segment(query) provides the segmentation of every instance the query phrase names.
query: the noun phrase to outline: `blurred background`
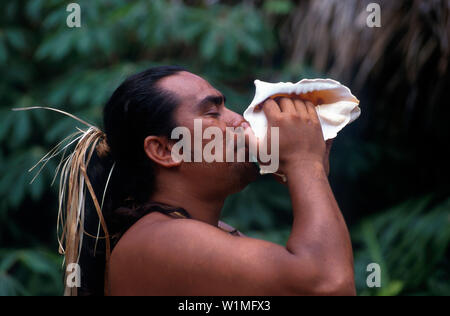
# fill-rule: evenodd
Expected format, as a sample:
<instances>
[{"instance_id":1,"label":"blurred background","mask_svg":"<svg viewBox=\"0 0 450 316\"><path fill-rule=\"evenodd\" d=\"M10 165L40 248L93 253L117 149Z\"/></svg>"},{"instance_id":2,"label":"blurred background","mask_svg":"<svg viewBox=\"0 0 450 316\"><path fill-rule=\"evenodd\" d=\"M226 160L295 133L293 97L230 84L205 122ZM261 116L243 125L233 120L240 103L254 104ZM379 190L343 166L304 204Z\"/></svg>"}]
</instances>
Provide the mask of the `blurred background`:
<instances>
[{"instance_id":1,"label":"blurred background","mask_svg":"<svg viewBox=\"0 0 450 316\"><path fill-rule=\"evenodd\" d=\"M76 1L81 7L81 28L68 28L66 8L70 1L48 0L0 1L0 295L62 295L62 259L57 253L56 225L57 209L57 184L50 186L59 160L51 161L31 186L34 173L27 172L42 156L77 127L77 123L58 114L44 111L12 112L12 107L51 106L68 111L101 127L103 106L113 91L127 76L155 65L178 64L207 79L227 96L229 107L241 113L252 100L254 92L253 80L280 81L297 81L303 78L330 77L348 85L361 101L362 117L342 132L335 141L331 159L331 184L350 228L355 251L355 270L358 295L450 295L450 264L449 260L450 220L449 158L450 114L450 0L380 0L382 28L370 28L366 25L368 0L256 0L234 1L211 0L133 1L120 0ZM292 213L287 190L269 177L261 179L227 201L223 219L250 236L285 244L290 231ZM371 263L379 263L382 270L382 288L368 289L366 266Z\"/></svg>"}]
</instances>

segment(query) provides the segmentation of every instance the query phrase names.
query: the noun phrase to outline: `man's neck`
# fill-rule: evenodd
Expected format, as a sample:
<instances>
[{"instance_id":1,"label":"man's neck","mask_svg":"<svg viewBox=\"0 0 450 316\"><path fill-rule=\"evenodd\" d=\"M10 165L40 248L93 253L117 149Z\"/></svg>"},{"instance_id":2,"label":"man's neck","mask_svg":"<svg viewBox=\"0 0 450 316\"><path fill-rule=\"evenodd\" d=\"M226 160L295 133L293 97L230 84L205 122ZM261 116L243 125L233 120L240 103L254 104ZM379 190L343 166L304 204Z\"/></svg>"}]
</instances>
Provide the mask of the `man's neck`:
<instances>
[{"instance_id":1,"label":"man's neck","mask_svg":"<svg viewBox=\"0 0 450 316\"><path fill-rule=\"evenodd\" d=\"M221 212L224 204L225 198L211 197L202 196L202 194L186 190L185 188L182 189L172 186L170 188L159 187L159 190L152 195L151 200L152 201L161 203L176 207L182 208L190 214L192 218L212 225L218 227Z\"/></svg>"}]
</instances>

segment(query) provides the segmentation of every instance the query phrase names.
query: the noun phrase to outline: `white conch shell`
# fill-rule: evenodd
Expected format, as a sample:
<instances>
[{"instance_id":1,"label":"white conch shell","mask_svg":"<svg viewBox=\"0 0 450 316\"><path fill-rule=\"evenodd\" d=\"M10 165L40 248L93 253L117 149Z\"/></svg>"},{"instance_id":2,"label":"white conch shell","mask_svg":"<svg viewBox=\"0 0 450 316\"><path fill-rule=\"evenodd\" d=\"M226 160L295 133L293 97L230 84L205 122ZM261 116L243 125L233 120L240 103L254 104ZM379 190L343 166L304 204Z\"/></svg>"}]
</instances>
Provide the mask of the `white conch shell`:
<instances>
[{"instance_id":1,"label":"white conch shell","mask_svg":"<svg viewBox=\"0 0 450 316\"><path fill-rule=\"evenodd\" d=\"M327 79L305 79L295 84L291 83L269 83L258 80L255 81L256 91L254 99L244 114L244 118L250 123L251 127L257 138L264 139L267 132L268 122L263 110L255 112L255 108L264 102L269 98L274 98L280 96L287 96L298 95L301 99L310 101L315 105L321 124L325 140L334 139L343 128L360 117L361 111L359 107L359 100L351 93L350 89L344 86L335 80Z\"/></svg>"}]
</instances>

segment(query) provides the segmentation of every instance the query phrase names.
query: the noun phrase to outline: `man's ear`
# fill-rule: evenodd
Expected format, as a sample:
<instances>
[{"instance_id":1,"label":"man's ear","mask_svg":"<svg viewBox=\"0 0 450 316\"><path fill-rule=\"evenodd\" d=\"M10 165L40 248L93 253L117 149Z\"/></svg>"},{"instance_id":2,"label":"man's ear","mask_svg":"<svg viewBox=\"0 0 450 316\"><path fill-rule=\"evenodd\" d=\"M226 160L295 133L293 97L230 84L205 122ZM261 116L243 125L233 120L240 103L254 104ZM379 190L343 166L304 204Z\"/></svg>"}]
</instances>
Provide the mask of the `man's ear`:
<instances>
[{"instance_id":1,"label":"man's ear","mask_svg":"<svg viewBox=\"0 0 450 316\"><path fill-rule=\"evenodd\" d=\"M148 157L157 164L164 167L169 168L176 167L180 165L182 161L176 162L172 157L172 150L171 152L172 147L169 141L166 137L154 136L148 136L144 141L144 149Z\"/></svg>"}]
</instances>

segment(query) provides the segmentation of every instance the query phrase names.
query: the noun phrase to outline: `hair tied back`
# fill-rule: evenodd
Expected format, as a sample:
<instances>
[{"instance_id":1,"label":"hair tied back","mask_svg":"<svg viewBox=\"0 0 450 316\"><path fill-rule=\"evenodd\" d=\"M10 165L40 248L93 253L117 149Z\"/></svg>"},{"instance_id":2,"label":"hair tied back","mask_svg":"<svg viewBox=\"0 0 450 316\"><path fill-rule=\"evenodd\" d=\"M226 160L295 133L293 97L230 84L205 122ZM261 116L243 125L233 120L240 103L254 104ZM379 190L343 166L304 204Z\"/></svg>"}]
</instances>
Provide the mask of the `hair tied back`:
<instances>
[{"instance_id":1,"label":"hair tied back","mask_svg":"<svg viewBox=\"0 0 450 316\"><path fill-rule=\"evenodd\" d=\"M107 139L105 134L103 132L103 134L101 137L101 138L96 147L97 155L101 158L105 158L109 156L110 154L110 148L107 142Z\"/></svg>"},{"instance_id":2,"label":"hair tied back","mask_svg":"<svg viewBox=\"0 0 450 316\"><path fill-rule=\"evenodd\" d=\"M114 166L111 169L102 200L97 198L87 172L89 163L95 149L99 158L105 158L110 154L110 150L105 133L98 128L71 114L60 110L48 107L13 108L13 111L22 111L40 109L54 111L68 116L87 126L86 130L78 128L76 132L68 136L43 157L29 172L33 171L36 167L41 167L32 181L33 182L45 166L52 159L61 155L61 160L56 170L55 178L60 174L59 193L59 205L57 225L57 230L59 246L59 252L65 256L64 261L66 279L71 271L67 273L67 266L71 264L79 264L84 235L95 237L98 242L99 237L105 240L106 248L106 265L105 274L108 270L108 264L111 251L110 237L102 211L104 198ZM85 231L84 227L86 192L88 192L94 204L99 220L99 227L96 237ZM77 288L69 288L66 284L65 295L77 295ZM76 143L74 151L67 155L68 148ZM100 227L105 235L100 237ZM105 291L108 289L105 276Z\"/></svg>"}]
</instances>

